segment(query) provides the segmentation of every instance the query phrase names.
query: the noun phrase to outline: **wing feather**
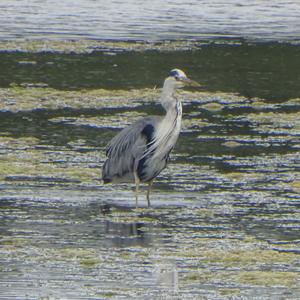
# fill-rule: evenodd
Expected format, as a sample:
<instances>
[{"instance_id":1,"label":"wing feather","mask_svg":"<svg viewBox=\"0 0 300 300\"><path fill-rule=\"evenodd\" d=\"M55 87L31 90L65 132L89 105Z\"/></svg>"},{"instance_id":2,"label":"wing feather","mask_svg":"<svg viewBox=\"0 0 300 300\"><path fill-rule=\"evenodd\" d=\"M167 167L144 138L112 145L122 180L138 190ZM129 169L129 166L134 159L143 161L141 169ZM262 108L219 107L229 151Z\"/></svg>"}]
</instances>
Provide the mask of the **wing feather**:
<instances>
[{"instance_id":1,"label":"wing feather","mask_svg":"<svg viewBox=\"0 0 300 300\"><path fill-rule=\"evenodd\" d=\"M143 130L146 125L151 124L153 125L153 118L147 117L149 118L146 118L140 119L122 130L110 141L106 148L106 153L107 157L111 158L112 157L119 157L125 152L130 151L130 152L134 151L133 147L137 141L141 136Z\"/></svg>"},{"instance_id":2,"label":"wing feather","mask_svg":"<svg viewBox=\"0 0 300 300\"><path fill-rule=\"evenodd\" d=\"M136 165L135 161L140 160L147 148L147 143L150 143L148 138L143 131L150 124L154 129L157 124L160 118L155 116L152 117L142 118L125 128L114 137L106 147L106 154L108 158L103 167L103 171L102 175L104 182L110 182L116 179L122 182L132 181L134 168Z\"/></svg>"}]
</instances>

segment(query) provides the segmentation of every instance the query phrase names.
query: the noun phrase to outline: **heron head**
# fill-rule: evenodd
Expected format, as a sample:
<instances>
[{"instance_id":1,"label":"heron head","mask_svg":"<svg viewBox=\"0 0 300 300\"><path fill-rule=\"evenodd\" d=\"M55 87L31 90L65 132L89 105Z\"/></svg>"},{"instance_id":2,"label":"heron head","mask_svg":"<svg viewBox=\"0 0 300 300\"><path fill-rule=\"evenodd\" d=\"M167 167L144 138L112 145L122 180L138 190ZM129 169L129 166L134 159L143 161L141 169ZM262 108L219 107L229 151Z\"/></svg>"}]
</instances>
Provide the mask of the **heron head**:
<instances>
[{"instance_id":1,"label":"heron head","mask_svg":"<svg viewBox=\"0 0 300 300\"><path fill-rule=\"evenodd\" d=\"M170 71L169 76L170 77L167 77L166 81L175 88L182 88L186 86L200 87L200 84L188 78L184 72L182 70L178 69L174 69Z\"/></svg>"}]
</instances>

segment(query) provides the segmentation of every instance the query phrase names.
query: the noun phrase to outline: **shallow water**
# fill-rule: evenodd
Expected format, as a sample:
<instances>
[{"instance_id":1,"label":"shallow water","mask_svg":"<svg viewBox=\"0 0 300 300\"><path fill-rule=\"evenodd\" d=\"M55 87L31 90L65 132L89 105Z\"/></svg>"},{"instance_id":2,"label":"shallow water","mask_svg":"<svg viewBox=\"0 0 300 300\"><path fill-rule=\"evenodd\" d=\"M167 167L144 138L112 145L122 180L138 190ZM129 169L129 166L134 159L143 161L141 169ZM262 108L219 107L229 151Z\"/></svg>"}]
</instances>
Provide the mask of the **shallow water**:
<instances>
[{"instance_id":1,"label":"shallow water","mask_svg":"<svg viewBox=\"0 0 300 300\"><path fill-rule=\"evenodd\" d=\"M7 68L7 76L1 76L0 100L0 262L0 299L27 299L169 299L300 299L300 234L300 173L300 102L296 84L300 80L297 74L299 50L297 46L270 44L255 47L247 45L221 47L213 45L189 52L117 52L113 55L101 54L1 53L0 63ZM143 189L139 207L136 211L133 189L125 185L103 185L100 180L105 145L117 131L140 116L163 113L155 101L159 96L159 89L153 89L154 85L160 86L164 74L175 63L180 62L191 77L205 83L202 90L179 91L179 97L184 99L183 129L169 166L159 177L154 186L151 210L147 208ZM133 74L126 73L126 67L134 62L136 67ZM98 71L85 75L97 61ZM273 63L280 54L284 63L280 66ZM258 63L243 64L252 55ZM231 61L224 62L224 57L232 57ZM217 57L220 64L212 65Z\"/></svg>"},{"instance_id":2,"label":"shallow water","mask_svg":"<svg viewBox=\"0 0 300 300\"><path fill-rule=\"evenodd\" d=\"M34 0L12 0L0 2L0 39L37 39L41 38L54 39L77 39L82 37L91 39L138 40L191 39L240 38L263 41L294 40L299 40L300 28L299 16L300 12L300 6L299 1L283 1L279 0L267 1L256 1L214 0L164 1L160 0L144 1L135 0L125 1L105 1L83 0L74 2L69 0L61 1L55 0L42 2Z\"/></svg>"}]
</instances>

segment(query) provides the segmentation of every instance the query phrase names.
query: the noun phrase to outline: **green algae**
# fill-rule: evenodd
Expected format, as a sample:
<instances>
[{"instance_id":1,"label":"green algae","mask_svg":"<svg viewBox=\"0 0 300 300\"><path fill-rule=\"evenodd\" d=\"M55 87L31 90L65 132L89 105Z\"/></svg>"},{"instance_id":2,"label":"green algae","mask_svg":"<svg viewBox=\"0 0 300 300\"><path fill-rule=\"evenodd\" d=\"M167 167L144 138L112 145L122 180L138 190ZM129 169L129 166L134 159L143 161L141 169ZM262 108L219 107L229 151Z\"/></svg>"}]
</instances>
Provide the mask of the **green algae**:
<instances>
[{"instance_id":1,"label":"green algae","mask_svg":"<svg viewBox=\"0 0 300 300\"><path fill-rule=\"evenodd\" d=\"M229 148L233 148L240 147L242 144L238 142L234 141L228 141L223 143L222 144L222 145Z\"/></svg>"},{"instance_id":2,"label":"green algae","mask_svg":"<svg viewBox=\"0 0 300 300\"><path fill-rule=\"evenodd\" d=\"M80 260L80 265L86 268L92 268L96 266L101 263L102 263L102 261L96 258L85 258Z\"/></svg>"},{"instance_id":3,"label":"green algae","mask_svg":"<svg viewBox=\"0 0 300 300\"><path fill-rule=\"evenodd\" d=\"M18 112L22 111L47 110L54 110L71 108L76 109L91 108L98 109L106 107L124 107L128 106L132 107L138 105L142 99L146 99L148 101L154 98L157 94L156 90L151 89L126 91L122 90L106 90L102 89L94 90L66 91L58 90L51 88L42 88L36 87L30 88L18 87L6 88L0 88L0 111Z\"/></svg>"},{"instance_id":4,"label":"green algae","mask_svg":"<svg viewBox=\"0 0 300 300\"><path fill-rule=\"evenodd\" d=\"M105 89L73 90L70 91L60 90L48 87L26 87L17 85L13 85L9 88L0 88L0 111L7 112L23 112L41 110L76 109L82 109L87 108L96 109L122 107L134 107L144 103L152 103L159 101L160 89L149 89L149 88L134 90L136 89L124 90L109 90ZM196 99L205 99L206 104L202 105L204 108L211 107L219 107L224 105L216 103L219 101L235 104L240 103L245 98L232 94L221 93L178 91L178 95L186 104ZM206 102L211 100L211 104Z\"/></svg>"},{"instance_id":5,"label":"green algae","mask_svg":"<svg viewBox=\"0 0 300 300\"><path fill-rule=\"evenodd\" d=\"M75 213L65 212L66 203L62 200L62 205L55 203L57 207L56 214L63 214L52 222L55 226L64 228L61 232L55 229L60 235L59 244L65 244L65 233L74 244L74 248L54 249L35 245L31 240L7 241L5 249L11 258L18 253L22 259L25 254L29 264L39 262L69 269L76 273L89 273L101 283L102 279L91 273L99 268L105 274L117 274L105 271L105 267L130 276L130 273L139 272L132 265L140 268L145 276L152 276L152 270L157 265L173 260L178 265L180 286L188 295L190 286L200 283L211 284L219 296L240 297L240 287L296 287L299 280L297 272L287 271L299 263L299 255L294 251L298 244L292 242L287 245L275 246L291 252L274 251L274 246L250 236L245 235L245 231L256 236L253 226L272 223L272 228L283 219L282 227L297 219L297 215L292 209L296 198L276 198L275 192L299 191L299 181L293 169L277 173L276 164L290 164L289 157L295 158L294 153L269 155L264 151L261 157L249 155L245 158L236 153L229 155L219 152L211 154L218 146L205 148L206 143L217 139L221 147L232 150L248 143L272 143L274 136L265 137L226 131L228 122L246 120L255 125L253 131L259 130L262 122L271 128L286 126L288 116L276 121L278 105L266 104L263 100L250 103L246 109L270 109L272 113L263 112L256 121L257 113L250 113L246 110L226 114L226 108L238 110L245 99L241 96L223 93L182 92L178 95L184 99L184 121L189 133L182 135L173 165L159 179L162 183L154 192L153 199L163 208L129 210L114 207L115 203L128 206L134 195L122 193L128 186L103 187L99 181L101 165L104 159L104 141L98 148L85 137L88 131L57 146L49 145L35 137L13 137L7 132L0 140L0 181L13 186L31 183L34 188L44 179L45 186L56 184L72 185L68 190L85 188L84 192L74 202L78 211L83 211L80 221L72 219ZM71 126L74 131L79 127L119 128L148 113L143 107L159 98L159 90L150 89L134 90L95 90L65 91L27 85L1 89L5 105L0 100L1 110L15 113L34 112L38 109L49 112L67 108L75 109L75 114L66 115L62 112L48 118L50 124ZM260 194L256 186L250 185L251 181L268 183L269 174L277 179L271 183L274 192L270 196L266 190ZM98 203L113 202L109 213L102 217ZM192 131L199 132L205 143L197 147ZM215 167L219 163L238 167L225 172ZM95 200L89 207L77 204L87 196ZM220 124L216 118L223 118L222 131L205 132ZM135 231L123 233L122 228L139 225L139 232ZM268 167L273 169L267 173L250 166L259 166L260 158L263 163L263 171ZM81 109L99 110L96 116L86 115ZM97 193L90 195L89 185L97 185ZM107 223L119 229L111 232L105 230ZM261 230L262 239L270 239L269 233ZM108 291L108 297L120 296L122 288L112 295ZM38 217L43 209L36 200ZM92 134L93 139L102 134L100 130ZM79 224L80 228L69 228L72 223ZM176 203L173 208L167 203L171 199ZM291 120L298 117L298 113L291 113ZM81 248L90 243L96 248ZM193 156L202 158L198 165ZM126 112L120 112L120 107L129 108ZM152 240L148 244L144 242L150 236ZM41 253L37 258L31 253ZM192 139L184 140L191 133ZM107 139L109 133L99 139ZM123 249L127 242L131 247ZM98 152L93 157L90 152ZM81 227L86 230L80 234ZM179 202L183 207L178 209ZM122 199L117 199L121 193ZM101 110L108 108L112 111ZM193 110L189 106L191 101ZM131 110L138 107L137 111Z\"/></svg>"},{"instance_id":6,"label":"green algae","mask_svg":"<svg viewBox=\"0 0 300 300\"><path fill-rule=\"evenodd\" d=\"M51 163L47 164L38 164L34 157L30 160L28 159L23 161L13 160L9 162L5 161L0 161L0 180L34 181L38 181L40 182L44 180L49 183L49 179L54 182L58 182L62 183L64 179L66 183L76 181L85 183L92 182L99 179L101 175L100 170L94 169L78 167L67 167L69 168L59 167Z\"/></svg>"},{"instance_id":7,"label":"green algae","mask_svg":"<svg viewBox=\"0 0 300 300\"><path fill-rule=\"evenodd\" d=\"M142 113L131 111L127 112L117 114L112 120L112 115L104 115L96 117L79 117L75 118L59 117L50 119L50 122L59 123L63 122L65 124L70 124L80 126L103 127L118 128L122 128L132 123L136 120L142 117L144 117L147 115L144 113Z\"/></svg>"},{"instance_id":8,"label":"green algae","mask_svg":"<svg viewBox=\"0 0 300 300\"><path fill-rule=\"evenodd\" d=\"M245 173L241 172L227 172L223 175L227 178L235 182L241 182L250 181L257 180L255 181L260 181L264 179L265 175L258 172Z\"/></svg>"},{"instance_id":9,"label":"green algae","mask_svg":"<svg viewBox=\"0 0 300 300\"><path fill-rule=\"evenodd\" d=\"M199 268L198 272L190 272L184 276L183 280L187 283L196 282L207 283L205 284L221 281L226 275L226 280L230 281L231 284L253 286L273 287L277 286L289 288L293 288L297 287L300 279L300 276L298 272L281 271L277 271L245 270L238 270L234 272L218 271L214 272L208 271L203 271ZM217 291L223 296L236 296L240 294L240 288L221 288Z\"/></svg>"},{"instance_id":10,"label":"green algae","mask_svg":"<svg viewBox=\"0 0 300 300\"><path fill-rule=\"evenodd\" d=\"M203 250L195 252L190 249L190 253L184 252L180 254L188 258L193 258L193 261L198 258L198 264L194 266L194 270L190 269L182 278L187 284L191 282L214 283L224 280L224 277L233 284L257 285L270 287L273 286L296 287L300 279L299 272L274 270L270 271L264 271L271 266L284 267L289 266L291 269L299 260L299 255L292 253L280 252L272 250L266 249L253 248L253 237L245 244L240 243L240 249L224 251L225 250ZM243 249L247 243L251 246L251 250L247 250ZM212 266L217 267L216 271L212 272ZM239 293L239 289L234 289L233 293ZM261 244L260 248L263 248Z\"/></svg>"},{"instance_id":11,"label":"green algae","mask_svg":"<svg viewBox=\"0 0 300 300\"><path fill-rule=\"evenodd\" d=\"M33 137L18 137L17 139L9 136L0 136L0 149L5 148L9 148L11 147L20 149L24 149L31 148L36 145L37 145L39 141L37 138ZM1 156L0 158L1 160Z\"/></svg>"},{"instance_id":12,"label":"green algae","mask_svg":"<svg viewBox=\"0 0 300 300\"><path fill-rule=\"evenodd\" d=\"M49 149L37 149L37 147L41 145L39 139L32 137L21 137L15 138L3 136L0 139L0 149L3 153L0 157L0 180L15 181L19 182L26 181L36 181L40 182L45 181L46 184L49 180L53 182L66 183L74 181L76 182L89 183L96 181L100 178L100 170L94 168L90 168L87 166L74 165L66 167L62 164L53 163L49 156Z\"/></svg>"},{"instance_id":13,"label":"green algae","mask_svg":"<svg viewBox=\"0 0 300 300\"><path fill-rule=\"evenodd\" d=\"M218 292L221 296L225 296L236 297L240 295L241 293L241 289L235 288L220 288L219 287Z\"/></svg>"},{"instance_id":14,"label":"green algae","mask_svg":"<svg viewBox=\"0 0 300 300\"><path fill-rule=\"evenodd\" d=\"M202 218L207 217L213 217L214 215L214 211L212 209L204 208L197 208L195 212L197 216L198 215L202 217Z\"/></svg>"},{"instance_id":15,"label":"green algae","mask_svg":"<svg viewBox=\"0 0 300 300\"><path fill-rule=\"evenodd\" d=\"M134 211L128 212L126 213L118 211L113 211L109 216L109 221L112 222L119 224L134 224L137 222L146 224L149 223L154 224L158 222L157 218L153 216L149 215L149 209L143 209L139 208Z\"/></svg>"},{"instance_id":16,"label":"green algae","mask_svg":"<svg viewBox=\"0 0 300 300\"><path fill-rule=\"evenodd\" d=\"M49 251L54 254L58 259L69 260L78 259L76 260L93 259L97 257L98 261L99 259L97 252L94 248L82 248L76 247L78 248L68 248L54 249L50 249Z\"/></svg>"},{"instance_id":17,"label":"green algae","mask_svg":"<svg viewBox=\"0 0 300 300\"><path fill-rule=\"evenodd\" d=\"M102 263L103 263L103 259L99 253L93 248L63 248L59 249L48 249L44 255L41 259L53 260L63 262L74 263L74 262L84 268L93 268L97 266Z\"/></svg>"},{"instance_id":18,"label":"green algae","mask_svg":"<svg viewBox=\"0 0 300 300\"><path fill-rule=\"evenodd\" d=\"M208 103L201 106L201 108L203 108L209 111L216 112L217 112L221 111L224 107L225 106L219 103Z\"/></svg>"},{"instance_id":19,"label":"green algae","mask_svg":"<svg viewBox=\"0 0 300 300\"><path fill-rule=\"evenodd\" d=\"M98 271L105 272L105 268L119 270L120 267L133 266L130 272L136 272L134 266L142 265L150 276L155 276L155 268L169 261L178 262L178 279L180 290L188 291L190 286L206 284L215 286L217 294L224 297L240 297L240 290L248 286L252 287L259 286L272 288L278 286L286 288L296 288L300 277L297 272L275 270L281 268L287 269L293 267L300 258L296 253L287 253L270 250L266 242L262 242L251 236L247 235L241 239L211 238L196 238L193 231L189 231L186 225L183 230L177 230L183 225L178 221L179 227L166 227L166 224L178 219L176 215L183 217L188 215L190 220L194 220L194 215L199 216L205 213L206 222L218 218L213 205L208 209L189 209L185 207L173 210L168 208L151 209L146 215L146 209L138 209L137 213L133 211L123 211L119 209L113 209L113 213L104 217L105 222L114 220L114 217L120 218L118 225L121 229L123 224L145 221L142 219L166 218L164 225L160 230L158 236L151 223L149 224L152 229L151 235L157 237L154 247L147 247L139 245L135 245L126 248L106 247L90 247L42 248L38 248L39 253L37 257L26 256L28 263L51 264L58 264L74 271L75 267L78 273L82 268L86 272ZM159 243L159 236L172 233L172 242L168 247L164 247L163 243ZM32 242L25 247L26 253L33 250L37 246ZM125 239L121 231L114 232L114 237ZM7 248L11 257L16 249L20 252L20 248L13 249ZM131 240L139 237L132 233L127 239ZM121 289L115 291L117 295L125 291ZM109 286L102 293L108 292ZM179 240L181 246L176 246ZM271 271L265 271L271 267ZM230 287L225 286L230 283ZM97 223L102 221L98 219ZM162 274L166 276L166 272ZM93 242L97 241L98 237Z\"/></svg>"},{"instance_id":20,"label":"green algae","mask_svg":"<svg viewBox=\"0 0 300 300\"><path fill-rule=\"evenodd\" d=\"M282 267L286 268L288 266L291 268L299 262L299 254L292 252L284 252L271 249L267 243L258 240L251 236L244 236L243 239L234 240L224 238L219 240L219 245L216 247L212 238L202 238L194 239L193 247L183 247L178 251L176 252L176 256L181 258L190 259L194 262L193 266L198 271L191 271L186 275L186 279L194 280L209 281L215 279L214 274L205 269L209 269L216 268L230 273L251 271L260 271L260 269L270 268L272 266Z\"/></svg>"},{"instance_id":21,"label":"green algae","mask_svg":"<svg viewBox=\"0 0 300 300\"><path fill-rule=\"evenodd\" d=\"M211 251L203 252L203 261L206 261L211 264L220 264L226 267L240 267L247 268L256 267L260 265L266 265L279 264L286 263L291 264L299 259L298 255L293 253L287 253L279 252L272 250L261 250L257 249L253 250L247 250L239 249L241 250L227 251Z\"/></svg>"},{"instance_id":22,"label":"green algae","mask_svg":"<svg viewBox=\"0 0 300 300\"><path fill-rule=\"evenodd\" d=\"M123 51L128 51L143 52L148 50L165 51L177 51L198 49L202 46L209 43L205 42L188 40L168 40L157 42L150 42L136 41L132 42L120 41L105 41L85 39L75 40L20 40L9 40L0 42L0 52L12 51L16 51L30 53L50 52L61 53L75 53L80 54L96 52L105 52L108 55L115 55ZM222 43L222 41L216 41L213 43ZM236 45L241 44L238 42L233 43Z\"/></svg>"},{"instance_id":23,"label":"green algae","mask_svg":"<svg viewBox=\"0 0 300 300\"><path fill-rule=\"evenodd\" d=\"M277 112L270 111L272 112L267 112L251 113L246 116L247 119L257 126L257 130L261 132L272 134L277 133L285 135L287 134L291 136L298 136L300 132L300 112L291 112L287 113ZM288 107L288 104L285 105Z\"/></svg>"},{"instance_id":24,"label":"green algae","mask_svg":"<svg viewBox=\"0 0 300 300\"><path fill-rule=\"evenodd\" d=\"M26 238L16 237L17 238L12 237L11 238L7 238L1 239L0 244L7 250L13 251L14 249L21 248L25 247L31 244L31 243L30 239Z\"/></svg>"},{"instance_id":25,"label":"green algae","mask_svg":"<svg viewBox=\"0 0 300 300\"><path fill-rule=\"evenodd\" d=\"M300 112L281 113L275 112L258 112L260 113L253 114L249 114L247 115L248 119L261 123L271 123L274 125L272 126L281 127L285 127L299 130L300 128Z\"/></svg>"},{"instance_id":26,"label":"green algae","mask_svg":"<svg viewBox=\"0 0 300 300\"><path fill-rule=\"evenodd\" d=\"M286 272L276 271L245 271L239 273L234 279L243 284L250 285L254 285L267 286L271 287L272 286L297 287L299 283L300 279L300 274L297 272L292 272L284 271Z\"/></svg>"},{"instance_id":27,"label":"green algae","mask_svg":"<svg viewBox=\"0 0 300 300\"><path fill-rule=\"evenodd\" d=\"M103 292L105 293L98 294L96 295L102 298L104 297L105 299L109 299L115 297L119 295L117 292Z\"/></svg>"},{"instance_id":28,"label":"green algae","mask_svg":"<svg viewBox=\"0 0 300 300\"><path fill-rule=\"evenodd\" d=\"M300 180L294 180L290 183L290 187L296 191L298 191L299 193L300 189Z\"/></svg>"}]
</instances>

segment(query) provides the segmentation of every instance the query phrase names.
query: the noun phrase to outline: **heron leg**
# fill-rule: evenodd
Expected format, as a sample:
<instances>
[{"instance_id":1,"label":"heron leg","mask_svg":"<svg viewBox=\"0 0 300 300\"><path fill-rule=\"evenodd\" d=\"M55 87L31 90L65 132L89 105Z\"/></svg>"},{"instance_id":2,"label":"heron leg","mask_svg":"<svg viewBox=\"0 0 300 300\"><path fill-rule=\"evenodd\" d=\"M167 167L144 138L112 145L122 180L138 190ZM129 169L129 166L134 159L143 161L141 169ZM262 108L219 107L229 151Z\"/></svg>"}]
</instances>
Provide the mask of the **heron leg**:
<instances>
[{"instance_id":1,"label":"heron leg","mask_svg":"<svg viewBox=\"0 0 300 300\"><path fill-rule=\"evenodd\" d=\"M148 184L148 188L146 197L147 199L148 207L152 206L151 205L150 200L150 193L152 188L153 182L153 180L151 180Z\"/></svg>"},{"instance_id":2,"label":"heron leg","mask_svg":"<svg viewBox=\"0 0 300 300\"><path fill-rule=\"evenodd\" d=\"M140 180L136 172L134 172L135 183L136 187L135 192L136 204L136 208L138 208L138 200L139 186Z\"/></svg>"}]
</instances>

